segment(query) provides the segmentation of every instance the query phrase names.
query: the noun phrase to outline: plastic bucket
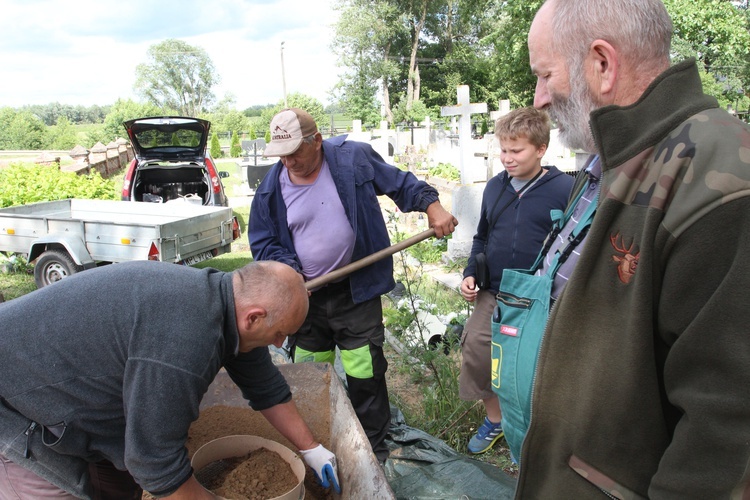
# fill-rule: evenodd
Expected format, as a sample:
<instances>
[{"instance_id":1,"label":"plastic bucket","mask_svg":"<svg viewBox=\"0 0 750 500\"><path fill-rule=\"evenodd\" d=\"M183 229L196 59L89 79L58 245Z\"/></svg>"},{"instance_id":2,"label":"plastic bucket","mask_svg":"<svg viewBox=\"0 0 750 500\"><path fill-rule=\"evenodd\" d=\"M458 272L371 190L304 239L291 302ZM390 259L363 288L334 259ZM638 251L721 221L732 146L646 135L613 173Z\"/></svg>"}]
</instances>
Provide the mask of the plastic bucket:
<instances>
[{"instance_id":1,"label":"plastic bucket","mask_svg":"<svg viewBox=\"0 0 750 500\"><path fill-rule=\"evenodd\" d=\"M257 449L265 448L278 454L289 464L298 481L295 487L286 493L268 500L302 500L305 495L304 483L305 473L305 467L301 459L288 448L274 441L256 436L246 435L233 435L216 439L207 443L198 449L192 457L191 464L196 473L207 465L219 460L244 456Z\"/></svg>"}]
</instances>

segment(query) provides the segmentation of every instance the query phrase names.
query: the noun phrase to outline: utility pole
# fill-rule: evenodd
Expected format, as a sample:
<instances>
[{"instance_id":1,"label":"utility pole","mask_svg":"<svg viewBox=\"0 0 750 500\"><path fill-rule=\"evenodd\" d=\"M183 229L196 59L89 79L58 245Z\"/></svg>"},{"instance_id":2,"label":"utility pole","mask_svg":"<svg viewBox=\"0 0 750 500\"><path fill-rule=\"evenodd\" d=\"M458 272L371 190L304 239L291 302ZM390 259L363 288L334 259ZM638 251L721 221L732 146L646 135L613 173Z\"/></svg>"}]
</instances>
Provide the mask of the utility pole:
<instances>
[{"instance_id":1,"label":"utility pole","mask_svg":"<svg viewBox=\"0 0 750 500\"><path fill-rule=\"evenodd\" d=\"M285 79L284 56L284 40L281 43L281 59L282 79L284 106L286 108L288 108L287 97L286 84Z\"/></svg>"}]
</instances>

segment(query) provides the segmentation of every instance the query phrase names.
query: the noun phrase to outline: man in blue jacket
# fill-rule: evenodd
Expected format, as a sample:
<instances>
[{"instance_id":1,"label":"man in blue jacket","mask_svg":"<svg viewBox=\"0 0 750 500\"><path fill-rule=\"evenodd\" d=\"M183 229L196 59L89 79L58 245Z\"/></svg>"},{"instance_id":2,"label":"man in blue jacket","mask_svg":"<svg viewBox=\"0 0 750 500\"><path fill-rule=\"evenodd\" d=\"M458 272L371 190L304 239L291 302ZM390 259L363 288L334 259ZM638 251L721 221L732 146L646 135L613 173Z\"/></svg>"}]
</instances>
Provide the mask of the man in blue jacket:
<instances>
[{"instance_id":1,"label":"man in blue jacket","mask_svg":"<svg viewBox=\"0 0 750 500\"><path fill-rule=\"evenodd\" d=\"M441 206L435 189L413 175L388 164L366 143L347 141L345 135L323 141L312 115L301 109L294 108L281 111L271 121L271 141L264 152L265 156L279 156L280 160L260 183L251 206L248 235L254 260L276 260L292 266L308 281L390 246L390 241L377 196L385 194L404 212L421 211L427 214L429 224L440 238L453 232L458 221ZM394 287L392 258L386 258L353 273L348 277L312 291L307 318L297 334L289 338L295 362L309 361L334 362L335 348L339 348L352 404L378 459L383 463L389 454L384 442L390 419L390 409L385 378L387 363L383 353L384 330L380 297Z\"/></svg>"}]
</instances>

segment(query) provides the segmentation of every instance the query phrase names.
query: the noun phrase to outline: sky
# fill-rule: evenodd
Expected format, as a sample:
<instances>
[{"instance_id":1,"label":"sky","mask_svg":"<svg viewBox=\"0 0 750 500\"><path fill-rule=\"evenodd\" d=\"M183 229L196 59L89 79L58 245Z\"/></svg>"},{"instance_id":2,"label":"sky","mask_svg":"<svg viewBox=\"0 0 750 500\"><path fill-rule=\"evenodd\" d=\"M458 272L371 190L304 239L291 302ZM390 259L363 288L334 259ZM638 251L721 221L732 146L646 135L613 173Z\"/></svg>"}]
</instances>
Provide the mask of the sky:
<instances>
[{"instance_id":1,"label":"sky","mask_svg":"<svg viewBox=\"0 0 750 500\"><path fill-rule=\"evenodd\" d=\"M88 106L113 104L118 98L139 100L133 89L136 65L149 62L148 48L171 37L206 50L221 81L213 89L217 100L233 94L239 111L254 105L274 104L283 99L285 80L287 95L298 91L316 98L325 106L329 103L329 92L338 81L342 70L336 66L336 57L330 47L337 12L331 8L332 0L0 0L0 107L55 103Z\"/></svg>"}]
</instances>

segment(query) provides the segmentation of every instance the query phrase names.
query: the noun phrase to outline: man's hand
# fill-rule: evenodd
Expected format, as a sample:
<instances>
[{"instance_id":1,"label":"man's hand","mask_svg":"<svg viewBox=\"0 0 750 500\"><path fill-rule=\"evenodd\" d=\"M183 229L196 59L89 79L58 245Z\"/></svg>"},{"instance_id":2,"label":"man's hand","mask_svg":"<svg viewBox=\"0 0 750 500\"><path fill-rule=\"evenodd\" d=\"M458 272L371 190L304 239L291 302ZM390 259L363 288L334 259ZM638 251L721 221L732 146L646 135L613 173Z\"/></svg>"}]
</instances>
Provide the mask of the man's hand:
<instances>
[{"instance_id":1,"label":"man's hand","mask_svg":"<svg viewBox=\"0 0 750 500\"><path fill-rule=\"evenodd\" d=\"M328 450L320 443L317 447L307 450L300 450L304 460L311 467L315 474L318 481L324 488L333 487L336 493L341 493L341 489L339 485L336 459L335 455Z\"/></svg>"},{"instance_id":2,"label":"man's hand","mask_svg":"<svg viewBox=\"0 0 750 500\"><path fill-rule=\"evenodd\" d=\"M466 276L462 281L460 287L460 292L466 301L470 302L474 302L476 298L478 291L476 285L476 279L472 276Z\"/></svg>"},{"instance_id":3,"label":"man's hand","mask_svg":"<svg viewBox=\"0 0 750 500\"><path fill-rule=\"evenodd\" d=\"M435 229L435 234L436 238L441 238L454 232L455 228L458 224L457 219L450 213L443 208L439 201L435 201L427 207L426 212L428 219L428 226Z\"/></svg>"}]
</instances>

